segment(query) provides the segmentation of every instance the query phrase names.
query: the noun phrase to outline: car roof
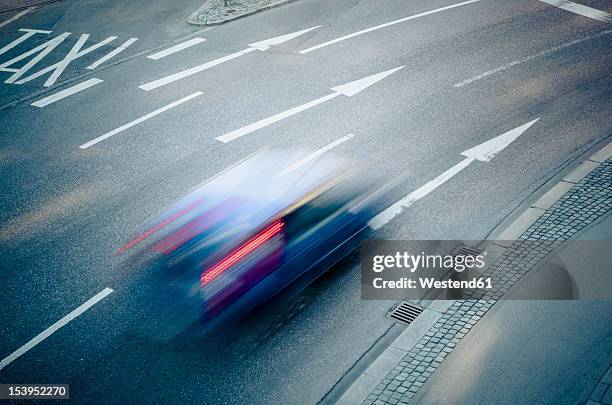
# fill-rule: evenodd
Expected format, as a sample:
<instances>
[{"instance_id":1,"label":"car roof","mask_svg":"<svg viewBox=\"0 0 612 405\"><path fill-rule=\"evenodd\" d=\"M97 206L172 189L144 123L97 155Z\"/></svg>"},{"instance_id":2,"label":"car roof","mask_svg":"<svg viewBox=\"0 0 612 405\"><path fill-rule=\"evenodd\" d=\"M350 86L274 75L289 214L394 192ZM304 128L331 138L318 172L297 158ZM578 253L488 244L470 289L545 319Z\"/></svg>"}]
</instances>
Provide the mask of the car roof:
<instances>
[{"instance_id":1,"label":"car roof","mask_svg":"<svg viewBox=\"0 0 612 405\"><path fill-rule=\"evenodd\" d=\"M331 154L326 154L313 158L305 152L274 149L266 149L246 158L195 188L184 198L179 201L154 222L158 224L170 221L159 237L177 232L199 218L208 216L209 224L198 235L200 245L232 244L232 241L240 240L256 231L270 221L298 207L316 196L349 173L350 166L347 161Z\"/></svg>"}]
</instances>

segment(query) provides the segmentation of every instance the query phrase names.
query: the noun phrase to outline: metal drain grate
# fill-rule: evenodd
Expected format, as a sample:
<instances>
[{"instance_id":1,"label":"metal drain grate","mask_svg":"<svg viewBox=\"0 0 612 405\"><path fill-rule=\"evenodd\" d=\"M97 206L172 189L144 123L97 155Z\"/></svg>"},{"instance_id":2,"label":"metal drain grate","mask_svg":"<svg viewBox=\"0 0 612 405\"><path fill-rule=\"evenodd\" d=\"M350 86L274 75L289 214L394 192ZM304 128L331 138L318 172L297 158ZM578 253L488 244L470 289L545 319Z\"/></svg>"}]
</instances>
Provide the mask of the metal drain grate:
<instances>
[{"instance_id":1,"label":"metal drain grate","mask_svg":"<svg viewBox=\"0 0 612 405\"><path fill-rule=\"evenodd\" d=\"M482 253L474 248L466 246L461 246L455 251L454 256L477 256L481 254Z\"/></svg>"},{"instance_id":2,"label":"metal drain grate","mask_svg":"<svg viewBox=\"0 0 612 405\"><path fill-rule=\"evenodd\" d=\"M423 309L415 305L411 304L407 302L401 302L398 306L393 309L388 315L388 317L395 320L405 324L411 324L423 311Z\"/></svg>"}]
</instances>

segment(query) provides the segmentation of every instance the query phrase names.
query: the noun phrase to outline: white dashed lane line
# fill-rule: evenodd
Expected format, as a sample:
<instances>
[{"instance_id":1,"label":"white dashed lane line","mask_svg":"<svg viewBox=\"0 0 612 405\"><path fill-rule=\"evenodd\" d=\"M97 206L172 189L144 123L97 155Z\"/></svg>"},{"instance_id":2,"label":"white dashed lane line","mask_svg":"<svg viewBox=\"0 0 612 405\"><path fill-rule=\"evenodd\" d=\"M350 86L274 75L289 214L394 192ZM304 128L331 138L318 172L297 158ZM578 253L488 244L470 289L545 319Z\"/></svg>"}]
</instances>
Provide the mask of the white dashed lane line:
<instances>
[{"instance_id":1,"label":"white dashed lane line","mask_svg":"<svg viewBox=\"0 0 612 405\"><path fill-rule=\"evenodd\" d=\"M32 106L39 107L44 107L55 102L93 86L104 81L96 78L92 78L83 82L70 87L55 93L49 96L36 101L31 104Z\"/></svg>"},{"instance_id":2,"label":"white dashed lane line","mask_svg":"<svg viewBox=\"0 0 612 405\"><path fill-rule=\"evenodd\" d=\"M114 291L112 288L106 288L93 297L49 327L22 346L0 362L0 370L4 369L8 365L43 341L61 328L96 304Z\"/></svg>"},{"instance_id":3,"label":"white dashed lane line","mask_svg":"<svg viewBox=\"0 0 612 405\"><path fill-rule=\"evenodd\" d=\"M187 96L182 98L176 101L147 114L146 115L128 123L121 126L98 137L84 144L79 147L81 149L86 149L123 131L149 119L163 112L173 108L190 100L203 94L203 92L199 91Z\"/></svg>"},{"instance_id":4,"label":"white dashed lane line","mask_svg":"<svg viewBox=\"0 0 612 405\"><path fill-rule=\"evenodd\" d=\"M203 38L198 37L179 43L169 48L162 50L146 57L149 59L158 60L175 53L193 46L206 41L207 40Z\"/></svg>"},{"instance_id":5,"label":"white dashed lane line","mask_svg":"<svg viewBox=\"0 0 612 405\"><path fill-rule=\"evenodd\" d=\"M608 31L603 31L596 34L568 42L529 56L513 61L490 70L455 84L453 86L458 88L466 85L483 78L502 71L519 64L527 62L535 58L547 55L588 40L595 39L612 33L612 31L606 30Z\"/></svg>"}]
</instances>

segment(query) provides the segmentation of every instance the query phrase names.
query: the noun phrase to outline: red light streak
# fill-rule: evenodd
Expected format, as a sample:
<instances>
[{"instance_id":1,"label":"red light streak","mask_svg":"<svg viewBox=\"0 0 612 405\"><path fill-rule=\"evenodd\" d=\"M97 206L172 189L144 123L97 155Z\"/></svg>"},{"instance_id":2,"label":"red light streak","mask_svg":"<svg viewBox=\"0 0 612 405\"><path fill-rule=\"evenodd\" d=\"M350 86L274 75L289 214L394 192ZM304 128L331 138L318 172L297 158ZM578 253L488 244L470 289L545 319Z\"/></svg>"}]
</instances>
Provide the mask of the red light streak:
<instances>
[{"instance_id":1,"label":"red light streak","mask_svg":"<svg viewBox=\"0 0 612 405\"><path fill-rule=\"evenodd\" d=\"M200 282L202 286L208 283L218 277L222 273L231 267L240 260L252 252L275 235L282 231L284 224L281 220L277 220L245 243L241 247L237 249L214 266L202 274Z\"/></svg>"}]
</instances>

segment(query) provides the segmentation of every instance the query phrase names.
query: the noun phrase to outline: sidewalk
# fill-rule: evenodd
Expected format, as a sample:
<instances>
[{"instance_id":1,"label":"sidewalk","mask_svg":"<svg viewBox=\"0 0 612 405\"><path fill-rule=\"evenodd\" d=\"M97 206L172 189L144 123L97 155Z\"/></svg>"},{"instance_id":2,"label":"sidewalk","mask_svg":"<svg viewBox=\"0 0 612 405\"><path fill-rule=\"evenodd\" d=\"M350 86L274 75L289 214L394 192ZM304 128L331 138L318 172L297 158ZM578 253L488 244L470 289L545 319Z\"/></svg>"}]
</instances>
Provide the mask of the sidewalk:
<instances>
[{"instance_id":1,"label":"sidewalk","mask_svg":"<svg viewBox=\"0 0 612 405\"><path fill-rule=\"evenodd\" d=\"M492 292L474 291L463 300L421 303L426 309L357 379L340 398L339 404L469 403L533 403L586 402L597 387L598 382L612 361L612 341L609 319L612 307L606 302L569 301L562 303L551 301L505 301L494 305L547 256L591 225L601 221L604 230L610 229L610 213L612 209L612 142L608 145L588 158L533 204L499 235L489 254L495 254L497 258L484 274L502 287ZM598 224L581 236L589 237L593 232L603 234ZM529 247L520 242L511 243L516 239L534 241ZM531 368L534 363L544 367L537 370ZM562 331L573 331L564 335L552 331ZM564 306L555 308L556 303Z\"/></svg>"}]
</instances>

